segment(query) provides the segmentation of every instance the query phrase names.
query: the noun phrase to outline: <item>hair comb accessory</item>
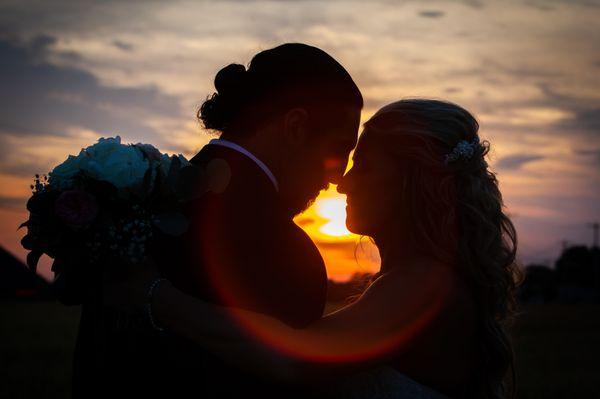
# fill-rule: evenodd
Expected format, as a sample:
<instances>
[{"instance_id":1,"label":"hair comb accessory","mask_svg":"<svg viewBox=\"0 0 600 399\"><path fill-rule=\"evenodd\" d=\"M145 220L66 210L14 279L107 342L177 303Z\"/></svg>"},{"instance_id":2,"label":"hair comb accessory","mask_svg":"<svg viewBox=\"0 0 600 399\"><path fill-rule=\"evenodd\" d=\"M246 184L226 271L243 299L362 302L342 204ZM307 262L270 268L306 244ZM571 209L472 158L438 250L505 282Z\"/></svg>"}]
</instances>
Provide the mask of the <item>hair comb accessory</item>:
<instances>
[{"instance_id":1,"label":"hair comb accessory","mask_svg":"<svg viewBox=\"0 0 600 399\"><path fill-rule=\"evenodd\" d=\"M471 159L476 149L480 144L478 136L474 136L476 137L470 142L465 140L460 141L452 150L450 153L445 155L444 163L447 165L450 163L463 159Z\"/></svg>"}]
</instances>

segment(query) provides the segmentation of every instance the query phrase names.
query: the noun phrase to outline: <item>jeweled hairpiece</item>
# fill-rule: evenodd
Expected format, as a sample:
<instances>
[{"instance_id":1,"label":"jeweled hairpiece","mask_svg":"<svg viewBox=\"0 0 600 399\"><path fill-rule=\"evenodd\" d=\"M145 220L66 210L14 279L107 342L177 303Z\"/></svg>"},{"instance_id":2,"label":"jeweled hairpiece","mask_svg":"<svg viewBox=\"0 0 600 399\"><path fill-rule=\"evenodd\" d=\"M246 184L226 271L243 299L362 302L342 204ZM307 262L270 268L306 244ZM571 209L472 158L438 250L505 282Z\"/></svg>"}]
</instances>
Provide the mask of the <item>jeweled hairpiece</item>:
<instances>
[{"instance_id":1,"label":"jeweled hairpiece","mask_svg":"<svg viewBox=\"0 0 600 399\"><path fill-rule=\"evenodd\" d=\"M476 148L481 144L477 135L471 142L464 140L460 141L453 149L450 153L445 155L444 163L447 164L463 159L469 159L474 155Z\"/></svg>"}]
</instances>

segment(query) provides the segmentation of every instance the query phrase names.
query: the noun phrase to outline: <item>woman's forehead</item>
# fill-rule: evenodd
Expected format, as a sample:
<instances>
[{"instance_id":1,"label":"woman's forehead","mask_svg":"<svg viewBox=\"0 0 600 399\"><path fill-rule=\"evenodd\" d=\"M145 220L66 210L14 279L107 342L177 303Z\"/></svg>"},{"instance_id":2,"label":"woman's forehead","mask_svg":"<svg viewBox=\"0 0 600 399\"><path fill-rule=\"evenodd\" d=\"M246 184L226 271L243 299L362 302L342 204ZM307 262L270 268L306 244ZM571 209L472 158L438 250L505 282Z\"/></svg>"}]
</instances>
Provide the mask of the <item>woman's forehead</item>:
<instances>
[{"instance_id":1,"label":"woman's forehead","mask_svg":"<svg viewBox=\"0 0 600 399\"><path fill-rule=\"evenodd\" d=\"M354 155L363 155L366 153L373 151L375 142L375 137L377 134L377 132L365 126L359 137L357 145L355 149Z\"/></svg>"}]
</instances>

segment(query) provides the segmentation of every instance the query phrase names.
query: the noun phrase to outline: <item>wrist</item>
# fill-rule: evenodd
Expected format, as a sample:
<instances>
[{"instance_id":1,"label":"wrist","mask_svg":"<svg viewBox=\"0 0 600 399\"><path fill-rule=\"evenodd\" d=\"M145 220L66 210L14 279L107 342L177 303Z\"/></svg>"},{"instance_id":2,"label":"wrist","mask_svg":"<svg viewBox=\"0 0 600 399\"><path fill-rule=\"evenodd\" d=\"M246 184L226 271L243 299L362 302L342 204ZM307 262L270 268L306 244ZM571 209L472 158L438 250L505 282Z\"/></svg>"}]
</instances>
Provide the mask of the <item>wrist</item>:
<instances>
[{"instance_id":1,"label":"wrist","mask_svg":"<svg viewBox=\"0 0 600 399\"><path fill-rule=\"evenodd\" d=\"M146 317L149 323L153 329L160 332L164 331L164 327L157 321L155 309L156 309L156 299L158 290L166 284L169 281L160 277L158 277L151 281L148 287L146 295L146 301L144 306L145 310Z\"/></svg>"}]
</instances>

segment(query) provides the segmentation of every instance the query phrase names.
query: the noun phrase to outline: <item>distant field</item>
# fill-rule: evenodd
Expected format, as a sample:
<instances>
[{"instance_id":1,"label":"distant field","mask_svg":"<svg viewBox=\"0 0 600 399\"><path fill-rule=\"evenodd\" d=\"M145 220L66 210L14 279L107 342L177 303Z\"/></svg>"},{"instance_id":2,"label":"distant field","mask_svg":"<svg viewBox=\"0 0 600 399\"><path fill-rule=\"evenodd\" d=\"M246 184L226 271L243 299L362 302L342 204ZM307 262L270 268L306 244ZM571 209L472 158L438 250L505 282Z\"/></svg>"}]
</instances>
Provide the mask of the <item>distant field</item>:
<instances>
[{"instance_id":1,"label":"distant field","mask_svg":"<svg viewBox=\"0 0 600 399\"><path fill-rule=\"evenodd\" d=\"M522 309L522 314L515 330L519 399L548 398L600 398L600 305L531 305Z\"/></svg>"},{"instance_id":2,"label":"distant field","mask_svg":"<svg viewBox=\"0 0 600 399\"><path fill-rule=\"evenodd\" d=\"M2 301L0 305L0 398L13 399L38 398L70 398L71 355L74 347L79 316L79 307L67 307L51 302L10 302Z\"/></svg>"},{"instance_id":3,"label":"distant field","mask_svg":"<svg viewBox=\"0 0 600 399\"><path fill-rule=\"evenodd\" d=\"M515 330L517 353L517 367L520 399L546 398L600 398L600 305L537 305L525 307ZM27 398L69 398L70 364L78 321L79 309L75 307L70 308L54 303L0 302L0 398L14 399Z\"/></svg>"}]
</instances>

